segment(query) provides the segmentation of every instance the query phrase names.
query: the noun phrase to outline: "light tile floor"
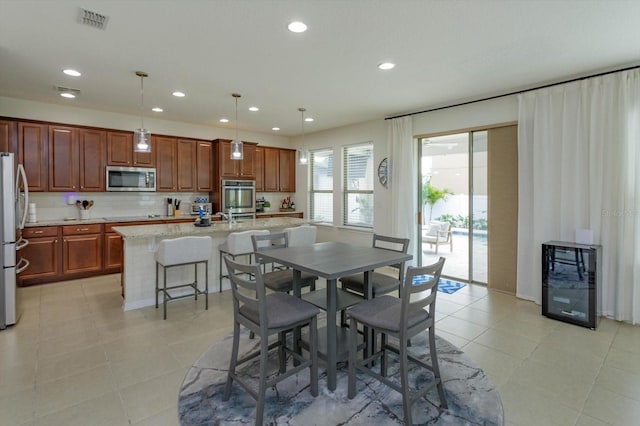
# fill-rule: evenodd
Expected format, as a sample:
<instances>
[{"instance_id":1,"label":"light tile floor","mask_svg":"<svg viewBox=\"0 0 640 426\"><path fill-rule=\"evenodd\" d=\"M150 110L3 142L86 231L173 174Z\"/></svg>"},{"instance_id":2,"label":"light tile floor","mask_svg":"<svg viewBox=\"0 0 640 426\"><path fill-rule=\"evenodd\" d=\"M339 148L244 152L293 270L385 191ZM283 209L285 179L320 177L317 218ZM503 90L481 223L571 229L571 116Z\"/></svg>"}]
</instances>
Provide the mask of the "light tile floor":
<instances>
[{"instance_id":1,"label":"light tile floor","mask_svg":"<svg viewBox=\"0 0 640 426\"><path fill-rule=\"evenodd\" d=\"M101 277L20 289L22 314L19 324L0 333L0 425L177 425L177 395L186 371L211 343L231 331L231 292L210 294L209 310L205 311L201 299L197 305L189 298L169 304L168 320L162 320L161 309L147 308L124 313L121 309L119 274ZM439 293L437 333L462 349L482 367L500 391L507 425L640 425L640 328L602 318L596 332L541 317L539 306L512 296L488 291L483 286L468 286L451 295Z\"/></svg>"}]
</instances>

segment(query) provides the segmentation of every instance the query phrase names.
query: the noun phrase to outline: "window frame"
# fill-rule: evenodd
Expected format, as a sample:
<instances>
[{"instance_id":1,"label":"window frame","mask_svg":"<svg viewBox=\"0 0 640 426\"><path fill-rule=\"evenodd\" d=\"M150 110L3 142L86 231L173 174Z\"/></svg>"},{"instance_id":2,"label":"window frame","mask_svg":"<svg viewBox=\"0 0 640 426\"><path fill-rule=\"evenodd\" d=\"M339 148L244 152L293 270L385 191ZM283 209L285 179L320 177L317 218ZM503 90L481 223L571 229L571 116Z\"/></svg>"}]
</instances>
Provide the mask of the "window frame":
<instances>
[{"instance_id":1,"label":"window frame","mask_svg":"<svg viewBox=\"0 0 640 426\"><path fill-rule=\"evenodd\" d=\"M342 173L341 179L342 183L342 226L364 229L374 229L374 211L375 183L374 150L374 145L373 141L367 141L343 146L341 151ZM351 190L347 181L348 175L348 162L347 157L349 150L362 147L370 147L371 154L369 160L371 163L370 177L371 181L371 189L355 189ZM349 196L353 194L365 194L371 196L371 218L370 223L351 223L348 221L349 205Z\"/></svg>"},{"instance_id":2,"label":"window frame","mask_svg":"<svg viewBox=\"0 0 640 426\"><path fill-rule=\"evenodd\" d=\"M333 165L335 154L333 148L318 148L320 149L309 150L309 182L308 186L309 190L309 216L313 221L315 216L314 194L331 194L331 199L334 200L335 188L335 174L332 165L331 178L332 185L330 190L320 189L314 189L314 183L315 157L318 153L327 153L331 155ZM335 220L334 215L333 200L332 202L331 215L330 220L325 220L317 223L324 223L333 225Z\"/></svg>"}]
</instances>

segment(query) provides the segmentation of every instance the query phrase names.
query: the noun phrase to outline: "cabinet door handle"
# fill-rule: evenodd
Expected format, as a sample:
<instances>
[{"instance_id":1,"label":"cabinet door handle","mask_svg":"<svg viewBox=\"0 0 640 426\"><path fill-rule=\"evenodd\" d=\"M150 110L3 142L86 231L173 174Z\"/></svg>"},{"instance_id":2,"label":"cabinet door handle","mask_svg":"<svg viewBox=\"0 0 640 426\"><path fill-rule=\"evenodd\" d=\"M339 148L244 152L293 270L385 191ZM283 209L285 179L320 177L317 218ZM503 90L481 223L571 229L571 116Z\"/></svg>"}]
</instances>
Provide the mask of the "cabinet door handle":
<instances>
[{"instance_id":1,"label":"cabinet door handle","mask_svg":"<svg viewBox=\"0 0 640 426\"><path fill-rule=\"evenodd\" d=\"M87 231L90 229L88 228L77 228L76 231Z\"/></svg>"},{"instance_id":2,"label":"cabinet door handle","mask_svg":"<svg viewBox=\"0 0 640 426\"><path fill-rule=\"evenodd\" d=\"M40 230L38 231L34 231L34 234L41 234L45 232L41 230Z\"/></svg>"}]
</instances>

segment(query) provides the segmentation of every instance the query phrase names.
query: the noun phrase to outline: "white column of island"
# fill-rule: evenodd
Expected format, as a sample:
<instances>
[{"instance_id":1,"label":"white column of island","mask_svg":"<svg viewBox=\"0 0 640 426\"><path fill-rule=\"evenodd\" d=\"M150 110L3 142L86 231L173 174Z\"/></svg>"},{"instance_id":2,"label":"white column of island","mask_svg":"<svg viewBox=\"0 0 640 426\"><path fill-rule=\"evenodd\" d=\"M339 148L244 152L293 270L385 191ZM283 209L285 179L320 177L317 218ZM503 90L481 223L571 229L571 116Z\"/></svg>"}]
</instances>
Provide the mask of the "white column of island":
<instances>
[{"instance_id":1,"label":"white column of island","mask_svg":"<svg viewBox=\"0 0 640 426\"><path fill-rule=\"evenodd\" d=\"M190 223L147 225L114 227L113 230L122 236L124 242L122 280L124 291L124 300L123 307L124 311L155 305L155 288L156 272L155 253L159 242L164 239L170 239L185 236L211 236L213 248L208 268L209 284L209 292L219 291L219 257L218 246L225 241L229 233L248 230L261 229L267 229L274 233L289 227L302 225L311 222L306 219L284 217L262 219L244 220L230 224L226 222L212 222L211 227L197 227ZM175 268L169 271L168 279L184 282L193 282L193 267ZM204 289L204 265L198 270L199 278L199 288ZM223 289L230 289L228 281L224 280Z\"/></svg>"}]
</instances>

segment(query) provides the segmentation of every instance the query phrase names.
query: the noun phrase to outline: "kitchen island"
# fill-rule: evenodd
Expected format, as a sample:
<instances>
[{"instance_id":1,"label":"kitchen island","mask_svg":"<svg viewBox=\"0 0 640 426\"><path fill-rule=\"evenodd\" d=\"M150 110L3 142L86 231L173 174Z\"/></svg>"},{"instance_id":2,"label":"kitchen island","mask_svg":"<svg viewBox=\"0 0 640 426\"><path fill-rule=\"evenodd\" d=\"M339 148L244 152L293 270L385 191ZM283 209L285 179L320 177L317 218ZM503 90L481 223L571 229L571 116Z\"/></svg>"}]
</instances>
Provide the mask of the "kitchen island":
<instances>
[{"instance_id":1,"label":"kitchen island","mask_svg":"<svg viewBox=\"0 0 640 426\"><path fill-rule=\"evenodd\" d=\"M219 288L218 253L218 246L225 241L229 233L248 230L267 229L273 232L281 231L285 228L310 223L308 219L284 217L264 219L248 219L232 223L224 222L213 222L211 226L205 227L197 227L192 223L168 223L164 224L114 227L114 231L123 237L124 245L122 279L124 299L123 307L124 311L155 305L155 255L159 242L165 239L176 238L186 236L210 236L212 240L212 254L209 260L208 274L209 278L209 291ZM168 273L168 279L172 281L193 282L193 268L175 268ZM200 265L199 270L199 277L204 277L204 266ZM230 289L229 284L226 279L223 283L223 289ZM204 290L204 279L200 279L200 287Z\"/></svg>"}]
</instances>

